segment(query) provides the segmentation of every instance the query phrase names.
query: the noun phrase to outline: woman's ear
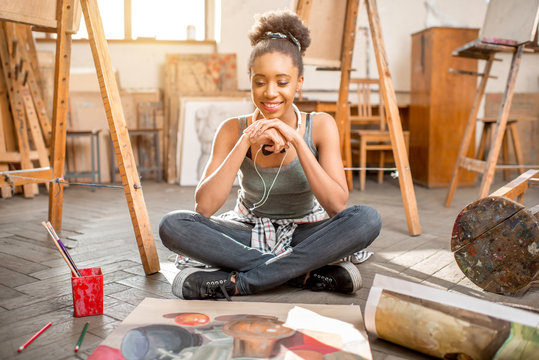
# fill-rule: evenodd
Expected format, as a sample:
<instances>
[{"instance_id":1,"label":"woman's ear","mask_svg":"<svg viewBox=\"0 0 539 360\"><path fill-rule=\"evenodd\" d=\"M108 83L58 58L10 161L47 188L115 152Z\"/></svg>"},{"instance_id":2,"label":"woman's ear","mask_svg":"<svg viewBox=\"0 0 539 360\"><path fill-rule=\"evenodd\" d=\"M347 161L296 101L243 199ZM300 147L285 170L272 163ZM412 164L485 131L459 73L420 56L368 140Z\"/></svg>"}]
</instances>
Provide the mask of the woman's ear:
<instances>
[{"instance_id":1,"label":"woman's ear","mask_svg":"<svg viewBox=\"0 0 539 360\"><path fill-rule=\"evenodd\" d=\"M301 91L304 80L304 76L303 75L299 77L298 80L296 87L296 92L297 92Z\"/></svg>"}]
</instances>

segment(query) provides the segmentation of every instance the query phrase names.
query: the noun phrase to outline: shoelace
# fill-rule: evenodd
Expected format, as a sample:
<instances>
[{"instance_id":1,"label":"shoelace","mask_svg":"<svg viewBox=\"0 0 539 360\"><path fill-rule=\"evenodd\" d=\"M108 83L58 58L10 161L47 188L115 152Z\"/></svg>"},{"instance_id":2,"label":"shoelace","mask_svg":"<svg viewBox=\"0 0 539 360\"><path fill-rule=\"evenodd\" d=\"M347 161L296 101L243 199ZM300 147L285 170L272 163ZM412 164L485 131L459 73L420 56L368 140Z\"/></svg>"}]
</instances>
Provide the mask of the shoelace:
<instances>
[{"instance_id":1,"label":"shoelace","mask_svg":"<svg viewBox=\"0 0 539 360\"><path fill-rule=\"evenodd\" d=\"M335 287L335 280L332 278L325 276L317 274L313 274L313 277L321 281L321 283L322 287L326 288L330 288L330 289Z\"/></svg>"},{"instance_id":2,"label":"shoelace","mask_svg":"<svg viewBox=\"0 0 539 360\"><path fill-rule=\"evenodd\" d=\"M220 294L216 291L221 290L221 292L227 300L228 301L232 301L227 291L225 286L226 282L226 280L218 280L214 281L206 282L206 291L208 296L212 298L215 298L220 297Z\"/></svg>"}]
</instances>

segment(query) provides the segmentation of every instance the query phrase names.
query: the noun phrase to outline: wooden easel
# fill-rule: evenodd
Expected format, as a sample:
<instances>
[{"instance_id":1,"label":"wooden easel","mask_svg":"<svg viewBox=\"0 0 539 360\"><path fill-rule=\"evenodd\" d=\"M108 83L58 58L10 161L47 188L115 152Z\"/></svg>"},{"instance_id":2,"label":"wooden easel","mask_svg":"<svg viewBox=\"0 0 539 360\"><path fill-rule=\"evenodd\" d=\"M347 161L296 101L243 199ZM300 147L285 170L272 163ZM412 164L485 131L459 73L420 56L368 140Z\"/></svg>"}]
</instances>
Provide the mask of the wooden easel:
<instances>
[{"instance_id":1,"label":"wooden easel","mask_svg":"<svg viewBox=\"0 0 539 360\"><path fill-rule=\"evenodd\" d=\"M365 0L366 9L370 27L380 81L380 86L384 102L390 134L393 152L398 172L398 178L410 236L421 235L421 229L409 163L394 89L390 73L377 9L376 0ZM349 117L349 106L348 101L351 66L360 0L347 0L341 54L340 70L341 74L336 116L344 159L345 167L351 167L350 130ZM310 12L314 0L298 0L296 13L308 24ZM352 172L347 170L347 180L349 188L352 188Z\"/></svg>"},{"instance_id":2,"label":"wooden easel","mask_svg":"<svg viewBox=\"0 0 539 360\"><path fill-rule=\"evenodd\" d=\"M506 127L514 91L516 78L524 46L512 47L504 45L492 44L486 44L478 42L468 48L464 47L455 51L455 55L469 58L486 60L485 69L481 75L481 81L477 90L473 104L459 149L459 152L447 194L445 206L449 207L453 201L453 196L457 187L459 173L460 167L473 172L483 173L480 190L478 199L487 196L494 177L494 172L496 169L496 165ZM471 144L480 104L483 97L494 59L495 53L502 52L513 52L511 63L503 97L498 116L494 130L494 140L491 142L487 160L482 160L471 158L466 156Z\"/></svg>"},{"instance_id":3,"label":"wooden easel","mask_svg":"<svg viewBox=\"0 0 539 360\"><path fill-rule=\"evenodd\" d=\"M481 81L478 87L459 150L459 152L446 198L446 207L451 206L453 198L458 182L459 171L462 167L467 170L482 173L482 178L478 198L482 198L487 196L495 174L497 160L500 152L509 116L514 89L522 55L525 49L525 43L514 47L501 44L494 44L477 41L476 43L463 46L455 51L455 55L459 56L487 60L482 74L476 74L481 76ZM494 138L490 145L487 160L483 160L467 157L468 152L476 124L479 108L496 54L500 52L513 52L512 59L505 88L494 129Z\"/></svg>"},{"instance_id":4,"label":"wooden easel","mask_svg":"<svg viewBox=\"0 0 539 360\"><path fill-rule=\"evenodd\" d=\"M43 28L55 30L57 35L51 146L51 167L46 167L17 171L3 172L0 181L0 187L40 183L50 183L49 200L49 220L57 231L61 230L62 220L63 190L60 181L55 182L50 180L63 179L64 174L70 61L71 49L71 36L75 4L75 0L50 0L34 3L30 0L21 0L10 8L11 12L0 10L0 19L10 21L22 22ZM102 23L96 0L80 0L102 95L116 157L143 266L146 274L152 274L160 270L160 266L158 256L143 195L121 104L119 92L112 68ZM56 18L43 18L47 14L57 15ZM36 6L46 11L36 13Z\"/></svg>"},{"instance_id":5,"label":"wooden easel","mask_svg":"<svg viewBox=\"0 0 539 360\"><path fill-rule=\"evenodd\" d=\"M455 165L445 204L448 208L451 205L454 193L457 186L459 171L461 167L471 171L482 173L482 177L478 199L483 198L487 196L494 177L497 161L507 126L517 76L522 55L525 51L530 52L537 52L537 19L539 15L539 2L535 0L510 1L506 0L491 0L487 8L487 12L478 39L459 48L454 51L454 56L486 60L485 68L483 74L474 74L482 76L468 120ZM479 108L490 72L496 53L507 52L513 53L509 72L494 128L494 135L486 161L473 158L466 157L475 127ZM525 165L519 164L519 168L525 168Z\"/></svg>"},{"instance_id":6,"label":"wooden easel","mask_svg":"<svg viewBox=\"0 0 539 360\"><path fill-rule=\"evenodd\" d=\"M33 167L32 160L37 160L40 167L50 167L46 145L50 144L51 132L51 126L44 103L40 86L40 78L39 69L35 69L32 65L37 62L37 54L33 46L33 40L30 27L12 22L1 22L0 27L0 52L1 68L3 76L1 87L8 96L10 106L14 117L7 114L1 119L8 133L4 135L3 128L0 133L3 142L5 135L10 135L11 127L13 127L19 147L18 151L9 151L4 143L0 145L1 154L0 161L4 164L14 163L19 164L22 169L29 169ZM23 188L24 197L31 197L38 192L37 184L25 184ZM13 117L13 125L9 127L7 122ZM2 171L8 169L7 165L4 165ZM35 149L30 149L32 144Z\"/></svg>"}]
</instances>

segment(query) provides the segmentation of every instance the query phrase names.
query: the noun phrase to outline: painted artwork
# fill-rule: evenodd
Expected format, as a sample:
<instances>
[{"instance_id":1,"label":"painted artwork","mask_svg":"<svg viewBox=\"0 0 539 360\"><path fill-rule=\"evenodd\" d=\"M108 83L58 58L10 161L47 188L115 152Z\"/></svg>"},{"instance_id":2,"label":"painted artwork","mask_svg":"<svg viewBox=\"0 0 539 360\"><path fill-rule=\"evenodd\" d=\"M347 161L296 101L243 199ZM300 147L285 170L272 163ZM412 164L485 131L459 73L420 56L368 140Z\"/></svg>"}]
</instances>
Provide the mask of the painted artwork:
<instances>
[{"instance_id":1,"label":"painted artwork","mask_svg":"<svg viewBox=\"0 0 539 360\"><path fill-rule=\"evenodd\" d=\"M180 97L180 118L178 124L178 140L177 173L179 177L178 181L181 186L194 186L198 184L210 155L213 138L218 127L222 122L228 118L251 113L254 111L254 106L248 97Z\"/></svg>"},{"instance_id":2,"label":"painted artwork","mask_svg":"<svg viewBox=\"0 0 539 360\"><path fill-rule=\"evenodd\" d=\"M205 94L223 92L237 91L237 77L236 54L221 54L213 53L211 54L168 54L166 57L167 66L171 74L169 74L175 84L177 92L185 94Z\"/></svg>"},{"instance_id":3,"label":"painted artwork","mask_svg":"<svg viewBox=\"0 0 539 360\"><path fill-rule=\"evenodd\" d=\"M146 298L137 307L97 348L90 356L88 360L134 360L153 359L174 360L187 359L191 360L252 359L292 360L307 359L334 360L355 360L372 359L370 348L364 327L360 307L356 305L302 305L269 303L209 301L188 301L172 299L160 299Z\"/></svg>"},{"instance_id":4,"label":"painted artwork","mask_svg":"<svg viewBox=\"0 0 539 360\"><path fill-rule=\"evenodd\" d=\"M376 275L367 302L365 312L365 324L368 331L383 339L438 358L487 360L488 359L537 359L539 352L539 315L534 313L497 304L468 296L436 289L402 280Z\"/></svg>"}]
</instances>

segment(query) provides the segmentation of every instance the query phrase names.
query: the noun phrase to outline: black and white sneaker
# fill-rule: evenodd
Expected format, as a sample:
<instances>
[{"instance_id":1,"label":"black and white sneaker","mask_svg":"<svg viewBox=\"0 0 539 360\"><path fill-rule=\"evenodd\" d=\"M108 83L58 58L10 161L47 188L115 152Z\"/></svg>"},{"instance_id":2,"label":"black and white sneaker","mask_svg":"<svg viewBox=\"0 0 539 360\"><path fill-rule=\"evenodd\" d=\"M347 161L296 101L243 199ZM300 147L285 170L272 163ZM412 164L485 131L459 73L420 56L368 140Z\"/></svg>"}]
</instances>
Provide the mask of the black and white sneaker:
<instances>
[{"instance_id":1,"label":"black and white sneaker","mask_svg":"<svg viewBox=\"0 0 539 360\"><path fill-rule=\"evenodd\" d=\"M182 299L188 300L199 299L210 299L225 298L231 302L230 295L235 294L235 284L230 280L233 273L226 272L216 269L185 268L178 273L175 278L172 285L172 291L174 295Z\"/></svg>"},{"instance_id":2,"label":"black and white sneaker","mask_svg":"<svg viewBox=\"0 0 539 360\"><path fill-rule=\"evenodd\" d=\"M313 291L334 291L349 294L354 293L362 287L362 279L359 271L353 263L349 262L340 262L333 264L327 265L312 271L304 286L306 288Z\"/></svg>"}]
</instances>

